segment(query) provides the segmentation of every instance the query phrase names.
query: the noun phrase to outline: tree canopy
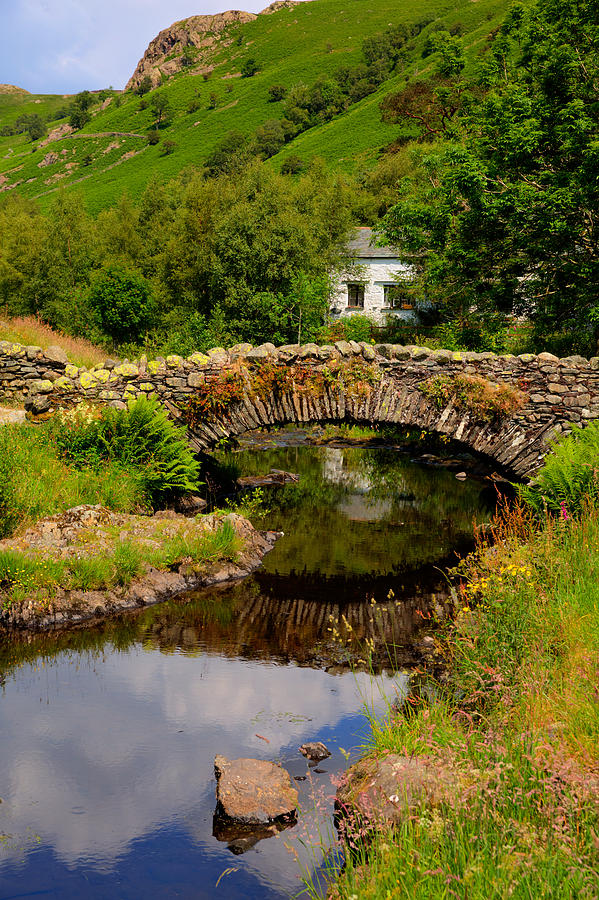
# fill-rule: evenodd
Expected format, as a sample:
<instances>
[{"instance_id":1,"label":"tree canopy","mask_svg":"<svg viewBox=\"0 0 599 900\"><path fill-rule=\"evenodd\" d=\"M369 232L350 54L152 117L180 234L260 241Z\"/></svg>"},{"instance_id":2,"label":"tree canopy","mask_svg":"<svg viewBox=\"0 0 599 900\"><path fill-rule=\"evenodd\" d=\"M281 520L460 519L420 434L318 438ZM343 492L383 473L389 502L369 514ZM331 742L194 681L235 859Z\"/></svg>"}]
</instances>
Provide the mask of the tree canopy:
<instances>
[{"instance_id":1,"label":"tree canopy","mask_svg":"<svg viewBox=\"0 0 599 900\"><path fill-rule=\"evenodd\" d=\"M435 147L420 150L417 175L403 182L400 201L387 214L382 228L387 239L424 253L422 280L428 296L444 304L447 317L487 319L508 313L533 315L538 334L588 329L588 322L599 322L599 238L597 216L599 193L599 104L596 97L599 78L599 3L595 0L540 0L529 7L516 2L467 84L454 58L459 59L448 43L447 66L424 112L429 121L443 122L443 109L452 108L457 118L452 130L437 129Z\"/></svg>"}]
</instances>

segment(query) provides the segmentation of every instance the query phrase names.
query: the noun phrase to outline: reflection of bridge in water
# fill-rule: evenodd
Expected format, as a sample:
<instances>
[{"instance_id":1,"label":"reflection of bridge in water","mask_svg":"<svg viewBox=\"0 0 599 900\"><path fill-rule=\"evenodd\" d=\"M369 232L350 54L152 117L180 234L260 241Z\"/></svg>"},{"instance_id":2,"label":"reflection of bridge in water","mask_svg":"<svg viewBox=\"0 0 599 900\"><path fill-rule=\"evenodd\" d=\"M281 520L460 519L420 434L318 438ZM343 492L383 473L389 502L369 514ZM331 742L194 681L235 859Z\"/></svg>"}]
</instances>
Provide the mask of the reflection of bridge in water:
<instances>
[{"instance_id":1,"label":"reflection of bridge in water","mask_svg":"<svg viewBox=\"0 0 599 900\"><path fill-rule=\"evenodd\" d=\"M179 650L185 653L210 652L250 659L274 659L278 661L326 667L344 666L371 653L375 668L390 664L396 667L415 665L421 658L421 640L434 623L446 617L449 607L445 582L440 577L437 583L419 584L414 580L399 593L388 598L390 579L363 580L365 589L360 599L340 600L322 599L323 592L330 597L342 597L341 577L329 580L272 576L261 573L237 585L195 593L185 598L186 602L173 601L156 612L151 623L147 622L145 639L165 652ZM314 599L318 591L321 599Z\"/></svg>"}]
</instances>

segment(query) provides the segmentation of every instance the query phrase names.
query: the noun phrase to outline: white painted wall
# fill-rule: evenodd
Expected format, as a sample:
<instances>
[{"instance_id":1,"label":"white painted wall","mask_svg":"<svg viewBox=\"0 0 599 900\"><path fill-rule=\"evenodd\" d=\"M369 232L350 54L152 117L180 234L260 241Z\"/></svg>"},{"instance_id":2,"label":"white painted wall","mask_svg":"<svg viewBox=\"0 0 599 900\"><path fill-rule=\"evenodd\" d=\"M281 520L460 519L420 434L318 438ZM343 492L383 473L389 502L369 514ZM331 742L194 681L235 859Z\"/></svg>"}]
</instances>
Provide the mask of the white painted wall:
<instances>
[{"instance_id":1,"label":"white painted wall","mask_svg":"<svg viewBox=\"0 0 599 900\"><path fill-rule=\"evenodd\" d=\"M416 316L413 310L389 309L384 306L384 284L395 284L398 274L409 279L413 267L397 260L386 258L356 259L356 271L344 272L339 274L331 296L330 310L332 318L341 318L356 314L366 315L377 324L384 325L389 318L401 318L407 321L415 320ZM364 283L364 309L348 307L348 283Z\"/></svg>"}]
</instances>

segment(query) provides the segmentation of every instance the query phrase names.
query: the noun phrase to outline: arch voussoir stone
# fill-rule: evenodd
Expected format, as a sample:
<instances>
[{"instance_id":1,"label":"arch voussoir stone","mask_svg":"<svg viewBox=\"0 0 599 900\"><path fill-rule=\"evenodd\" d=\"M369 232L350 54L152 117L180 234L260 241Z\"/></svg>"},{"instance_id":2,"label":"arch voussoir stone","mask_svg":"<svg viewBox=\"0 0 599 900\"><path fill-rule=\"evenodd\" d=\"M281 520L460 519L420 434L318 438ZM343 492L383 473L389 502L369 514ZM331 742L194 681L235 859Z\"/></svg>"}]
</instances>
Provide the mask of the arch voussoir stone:
<instances>
[{"instance_id":1,"label":"arch voussoir stone","mask_svg":"<svg viewBox=\"0 0 599 900\"><path fill-rule=\"evenodd\" d=\"M271 343L253 349L250 344L193 354L186 360L178 356L119 363L110 360L89 369L73 366L59 348L41 349L0 340L0 396L24 400L30 417L43 418L60 408L68 408L82 401L121 406L140 396L156 396L174 417L186 420L193 447L208 451L224 438L234 437L254 428L290 423L349 422L416 427L446 435L492 460L499 467L521 478L529 477L540 467L554 436L599 418L599 358L568 357L563 360L549 354L515 356L430 350L422 347L341 342L323 347L291 345L277 350ZM491 386L503 385L521 399L518 404L504 415L480 416L480 409L469 408L468 379L480 380ZM443 403L426 385L454 385L461 379L461 395L448 395Z\"/></svg>"}]
</instances>

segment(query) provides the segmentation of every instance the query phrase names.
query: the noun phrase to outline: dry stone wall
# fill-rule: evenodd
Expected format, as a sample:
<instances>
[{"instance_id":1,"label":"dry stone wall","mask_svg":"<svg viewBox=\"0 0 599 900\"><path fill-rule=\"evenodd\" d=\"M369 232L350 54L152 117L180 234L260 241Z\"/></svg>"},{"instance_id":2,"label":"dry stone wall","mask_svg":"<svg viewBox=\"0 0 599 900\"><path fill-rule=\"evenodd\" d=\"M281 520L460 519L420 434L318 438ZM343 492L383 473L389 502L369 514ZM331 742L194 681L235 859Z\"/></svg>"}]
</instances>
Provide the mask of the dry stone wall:
<instances>
[{"instance_id":1,"label":"dry stone wall","mask_svg":"<svg viewBox=\"0 0 599 900\"><path fill-rule=\"evenodd\" d=\"M195 418L189 437L197 450L209 450L221 439L235 436L253 428L290 423L329 422L383 423L414 426L445 434L488 458L513 476L528 477L541 465L551 439L576 423L584 423L599 418L599 356L590 360L577 356L560 359L550 354L512 356L487 353L457 353L420 347L338 341L335 345L290 345L278 348L268 343L255 348L248 344L196 353L185 359L176 355L133 363L109 360L88 370L70 364L61 348L28 347L0 341L0 389L7 398L23 399L31 417L48 415L58 408L72 406L83 400L120 406L141 395L156 395L176 418L194 396L218 393L230 373L243 383L241 395L225 409L217 407L218 413ZM509 384L526 393L524 406L500 421L483 422L466 410L450 405L440 409L418 386L436 376L452 377L460 375L477 375L495 384ZM265 365L286 377L267 392L255 389ZM358 364L369 375L359 391L352 390L342 374ZM306 372L320 378L321 391L305 391Z\"/></svg>"}]
</instances>

